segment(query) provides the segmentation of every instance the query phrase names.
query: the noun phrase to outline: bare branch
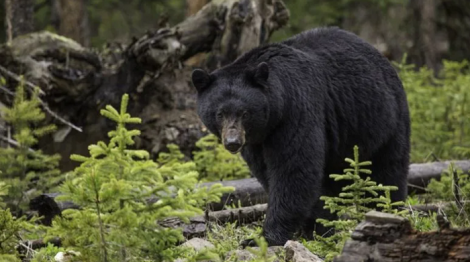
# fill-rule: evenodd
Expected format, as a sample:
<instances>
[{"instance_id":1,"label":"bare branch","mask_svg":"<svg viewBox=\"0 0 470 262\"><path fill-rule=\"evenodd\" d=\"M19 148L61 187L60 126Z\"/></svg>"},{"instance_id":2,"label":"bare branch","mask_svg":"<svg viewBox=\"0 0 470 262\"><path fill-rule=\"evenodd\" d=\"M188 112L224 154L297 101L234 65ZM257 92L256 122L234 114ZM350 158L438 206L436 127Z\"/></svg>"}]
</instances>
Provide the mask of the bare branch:
<instances>
[{"instance_id":1,"label":"bare branch","mask_svg":"<svg viewBox=\"0 0 470 262\"><path fill-rule=\"evenodd\" d=\"M42 99L38 97L39 100L41 105L46 112L50 115L58 120L64 124L69 126L79 132L82 132L82 129L79 127L66 120L50 109L47 103L42 100ZM24 81L25 84L34 91L36 87L34 84L26 80L22 80L18 75L12 72L1 66L0 67L0 71L5 74L14 79L17 81ZM0 86L0 90L10 95L14 95L14 93L2 86ZM40 89L38 89L40 94L46 94Z\"/></svg>"},{"instance_id":2,"label":"bare branch","mask_svg":"<svg viewBox=\"0 0 470 262\"><path fill-rule=\"evenodd\" d=\"M24 81L25 85L31 89L30 91L34 92L36 85L24 79L23 81L20 76L8 70L2 66L0 66L0 72L1 72L10 77L14 79L19 82ZM44 90L43 92L40 88L39 91L38 91L40 95L45 95Z\"/></svg>"},{"instance_id":3,"label":"bare branch","mask_svg":"<svg viewBox=\"0 0 470 262\"><path fill-rule=\"evenodd\" d=\"M16 147L21 147L21 145L15 140L8 137L6 137L2 135L0 135L0 140L2 140ZM28 151L32 152L36 152L33 149L29 148L28 147Z\"/></svg>"}]
</instances>

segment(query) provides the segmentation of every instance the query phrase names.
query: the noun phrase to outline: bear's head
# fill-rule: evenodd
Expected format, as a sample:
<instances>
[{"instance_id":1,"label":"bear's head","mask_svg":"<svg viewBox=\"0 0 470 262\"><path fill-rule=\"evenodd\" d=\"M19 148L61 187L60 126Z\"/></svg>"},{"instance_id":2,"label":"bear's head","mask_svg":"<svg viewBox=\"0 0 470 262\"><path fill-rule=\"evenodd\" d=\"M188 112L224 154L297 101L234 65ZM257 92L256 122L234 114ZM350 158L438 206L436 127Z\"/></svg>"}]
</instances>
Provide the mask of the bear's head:
<instances>
[{"instance_id":1,"label":"bear's head","mask_svg":"<svg viewBox=\"0 0 470 262\"><path fill-rule=\"evenodd\" d=\"M253 144L262 143L266 135L270 117L270 105L268 95L270 72L268 64L263 61L256 66L250 67L246 65L234 65L223 68L209 74L200 69L194 70L192 74L192 81L198 93L197 109L199 116L206 127L214 134L220 138L223 143L225 148L232 153L240 152L245 144Z\"/></svg>"}]
</instances>

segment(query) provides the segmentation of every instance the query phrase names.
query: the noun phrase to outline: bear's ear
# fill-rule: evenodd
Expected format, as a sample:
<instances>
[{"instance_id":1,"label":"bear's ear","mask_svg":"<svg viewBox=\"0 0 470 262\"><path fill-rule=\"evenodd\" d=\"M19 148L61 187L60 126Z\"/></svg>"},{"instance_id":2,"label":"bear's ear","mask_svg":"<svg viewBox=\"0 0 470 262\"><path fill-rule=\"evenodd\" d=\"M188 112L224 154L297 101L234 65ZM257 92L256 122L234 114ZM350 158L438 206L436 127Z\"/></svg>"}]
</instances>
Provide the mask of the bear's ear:
<instances>
[{"instance_id":1,"label":"bear's ear","mask_svg":"<svg viewBox=\"0 0 470 262\"><path fill-rule=\"evenodd\" d=\"M257 66L256 71L254 76L256 81L266 82L269 76L269 67L267 63L266 62L262 62Z\"/></svg>"},{"instance_id":2,"label":"bear's ear","mask_svg":"<svg viewBox=\"0 0 470 262\"><path fill-rule=\"evenodd\" d=\"M210 83L211 82L211 78L204 70L200 69L195 69L192 73L192 75L191 76L193 85L194 85L198 92L202 92Z\"/></svg>"},{"instance_id":3,"label":"bear's ear","mask_svg":"<svg viewBox=\"0 0 470 262\"><path fill-rule=\"evenodd\" d=\"M264 87L267 87L267 82L269 75L269 67L267 63L266 62L262 62L258 64L256 68L249 73L251 76L251 78L255 83L260 85Z\"/></svg>"}]
</instances>

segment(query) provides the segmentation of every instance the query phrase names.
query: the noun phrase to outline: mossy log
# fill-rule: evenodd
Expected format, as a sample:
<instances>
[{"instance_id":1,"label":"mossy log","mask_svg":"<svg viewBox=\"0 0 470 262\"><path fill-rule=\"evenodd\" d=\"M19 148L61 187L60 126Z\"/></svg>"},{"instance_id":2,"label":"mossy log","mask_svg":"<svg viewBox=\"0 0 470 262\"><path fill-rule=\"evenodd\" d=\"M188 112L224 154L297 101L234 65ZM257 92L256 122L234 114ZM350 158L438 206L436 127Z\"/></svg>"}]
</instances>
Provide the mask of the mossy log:
<instances>
[{"instance_id":1,"label":"mossy log","mask_svg":"<svg viewBox=\"0 0 470 262\"><path fill-rule=\"evenodd\" d=\"M347 241L342 251L342 254L334 259L335 262L379 261L384 262L405 262L409 261L417 262L424 261L428 262L449 261L461 262L470 260L470 229L451 229L449 225L442 217L438 217L439 230L430 232L420 232L413 230L408 220L398 216L372 211L366 214L366 220L358 225L352 235L352 239Z\"/></svg>"}]
</instances>

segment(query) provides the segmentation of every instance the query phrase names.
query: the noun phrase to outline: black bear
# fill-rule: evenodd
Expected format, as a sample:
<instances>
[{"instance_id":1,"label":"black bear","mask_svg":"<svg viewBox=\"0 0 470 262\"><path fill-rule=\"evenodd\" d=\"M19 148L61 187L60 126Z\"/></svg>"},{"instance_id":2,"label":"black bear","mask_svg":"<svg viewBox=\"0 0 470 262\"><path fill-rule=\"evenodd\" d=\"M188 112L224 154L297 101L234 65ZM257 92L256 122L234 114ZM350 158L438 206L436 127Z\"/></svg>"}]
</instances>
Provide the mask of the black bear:
<instances>
[{"instance_id":1,"label":"black bear","mask_svg":"<svg viewBox=\"0 0 470 262\"><path fill-rule=\"evenodd\" d=\"M232 63L209 74L199 68L192 72L192 81L198 92L197 110L202 121L210 131L221 139L226 149L233 153L241 152L253 175L257 178L269 195L268 209L262 233L270 245L283 245L298 230L311 234L315 228L315 220L320 217L327 217L329 212L323 209L319 196L338 194L342 186L328 177L329 174L341 174L346 165L344 159L352 156L354 145L358 145L361 159L372 161L372 179L381 184L398 186L399 190L392 193L393 201L404 200L407 194L407 179L410 145L410 121L406 95L397 73L386 58L370 45L352 33L336 28L316 28L302 33L284 41L258 47L244 54Z\"/></svg>"}]
</instances>

